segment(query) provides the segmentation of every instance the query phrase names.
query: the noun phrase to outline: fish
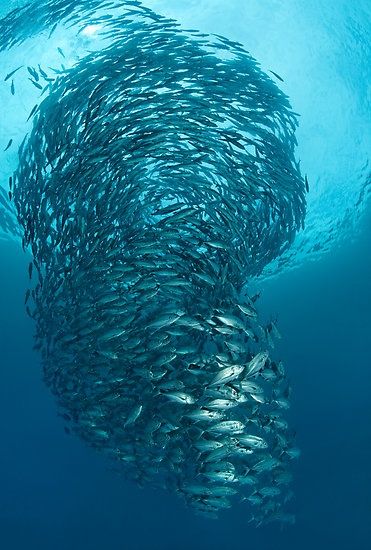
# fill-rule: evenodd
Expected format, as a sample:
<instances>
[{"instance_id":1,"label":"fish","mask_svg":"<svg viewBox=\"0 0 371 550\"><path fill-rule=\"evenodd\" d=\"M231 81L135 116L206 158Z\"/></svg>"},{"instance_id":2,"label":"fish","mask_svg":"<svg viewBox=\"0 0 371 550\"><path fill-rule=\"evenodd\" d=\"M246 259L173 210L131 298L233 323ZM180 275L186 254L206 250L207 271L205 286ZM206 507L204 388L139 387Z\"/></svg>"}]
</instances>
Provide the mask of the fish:
<instances>
[{"instance_id":1,"label":"fish","mask_svg":"<svg viewBox=\"0 0 371 550\"><path fill-rule=\"evenodd\" d=\"M12 211L24 250L32 255L28 270L30 286L25 295L25 308L35 326L35 348L40 354L45 383L56 398L60 413L69 415L69 432L100 452L104 460L114 461L114 468L140 485L161 486L174 492L196 513L215 518L235 502L249 499L256 509L247 513L259 525L284 510L291 497L291 460L299 455L286 415L290 392L283 364L276 359L272 343L279 338L275 320L263 324L258 299L259 274L285 250L305 221L306 184L295 158L297 116L293 113L288 99L239 43L201 33L187 33L174 22L160 16L134 0L128 1L118 11L108 3L103 16L92 2L82 11L76 3L61 4L57 16L48 2L38 3L45 38L65 24L90 43L86 30L91 23L102 26L103 45L65 65L47 63L29 66L25 75L42 94L28 116L33 122L19 150L19 160L9 190L13 203L0 191L0 227L3 213ZM13 31L24 37L36 3L32 2L18 13ZM6 31L0 43L10 40Z\"/></svg>"},{"instance_id":2,"label":"fish","mask_svg":"<svg viewBox=\"0 0 371 550\"><path fill-rule=\"evenodd\" d=\"M211 440L207 440L201 439L203 440L198 441L194 444L195 448L201 452L205 452L212 451L219 448L223 446L222 442Z\"/></svg>"},{"instance_id":3,"label":"fish","mask_svg":"<svg viewBox=\"0 0 371 550\"><path fill-rule=\"evenodd\" d=\"M264 449L268 447L268 445L266 441L262 438L261 437L248 434L242 434L244 435L237 436L237 439L240 444L248 446L253 448L257 448Z\"/></svg>"},{"instance_id":4,"label":"fish","mask_svg":"<svg viewBox=\"0 0 371 550\"><path fill-rule=\"evenodd\" d=\"M39 89L42 90L42 86L36 81L30 78L29 79L34 86Z\"/></svg>"},{"instance_id":5,"label":"fish","mask_svg":"<svg viewBox=\"0 0 371 550\"><path fill-rule=\"evenodd\" d=\"M245 374L244 378L246 379L247 378L256 375L265 365L267 361L268 357L268 353L266 352L260 352L248 363L250 364L246 365Z\"/></svg>"},{"instance_id":6,"label":"fish","mask_svg":"<svg viewBox=\"0 0 371 550\"><path fill-rule=\"evenodd\" d=\"M216 315L215 317L224 324L230 327L235 328L241 330L245 330L245 326L238 317L237 317L233 315L228 315L222 316Z\"/></svg>"},{"instance_id":7,"label":"fish","mask_svg":"<svg viewBox=\"0 0 371 550\"><path fill-rule=\"evenodd\" d=\"M232 487L224 486L212 486L211 490L211 494L214 496L219 497L232 496L236 494L237 494L237 490L233 489Z\"/></svg>"},{"instance_id":8,"label":"fish","mask_svg":"<svg viewBox=\"0 0 371 550\"><path fill-rule=\"evenodd\" d=\"M216 411L211 411L207 409L199 409L194 411L187 414L187 417L192 419L196 421L206 421L208 422L220 419L222 418L222 414Z\"/></svg>"},{"instance_id":9,"label":"fish","mask_svg":"<svg viewBox=\"0 0 371 550\"><path fill-rule=\"evenodd\" d=\"M226 410L233 407L237 406L239 404L235 401L234 401L226 399L215 399L212 401L207 403L207 407L208 409L217 410Z\"/></svg>"},{"instance_id":10,"label":"fish","mask_svg":"<svg viewBox=\"0 0 371 550\"><path fill-rule=\"evenodd\" d=\"M252 318L256 318L257 316L257 314L254 308L250 307L247 305L245 305L237 304L237 307L248 317Z\"/></svg>"},{"instance_id":11,"label":"fish","mask_svg":"<svg viewBox=\"0 0 371 550\"><path fill-rule=\"evenodd\" d=\"M27 69L29 73L36 82L39 80L39 76L36 70L32 67L28 66Z\"/></svg>"},{"instance_id":12,"label":"fish","mask_svg":"<svg viewBox=\"0 0 371 550\"><path fill-rule=\"evenodd\" d=\"M134 423L140 415L143 409L143 405L139 405L135 406L129 415L124 424L124 427L134 424Z\"/></svg>"},{"instance_id":13,"label":"fish","mask_svg":"<svg viewBox=\"0 0 371 550\"><path fill-rule=\"evenodd\" d=\"M190 395L184 392L169 392L163 395L165 395L170 400L176 403L179 403L189 405L194 404L195 402L194 398Z\"/></svg>"},{"instance_id":14,"label":"fish","mask_svg":"<svg viewBox=\"0 0 371 550\"><path fill-rule=\"evenodd\" d=\"M114 328L104 332L98 339L99 342L106 342L113 339L117 338L125 333L125 328Z\"/></svg>"},{"instance_id":15,"label":"fish","mask_svg":"<svg viewBox=\"0 0 371 550\"><path fill-rule=\"evenodd\" d=\"M242 372L244 371L245 367L238 365L233 365L223 369L213 378L209 384L209 387L217 386L221 384L225 384L239 377Z\"/></svg>"},{"instance_id":16,"label":"fish","mask_svg":"<svg viewBox=\"0 0 371 550\"><path fill-rule=\"evenodd\" d=\"M48 76L46 72L41 68L40 63L38 66L39 72L44 79L48 79Z\"/></svg>"},{"instance_id":17,"label":"fish","mask_svg":"<svg viewBox=\"0 0 371 550\"><path fill-rule=\"evenodd\" d=\"M13 139L10 139L7 145L4 150L4 152L8 150L11 146L13 142Z\"/></svg>"},{"instance_id":18,"label":"fish","mask_svg":"<svg viewBox=\"0 0 371 550\"><path fill-rule=\"evenodd\" d=\"M284 82L283 78L281 77L275 72L271 70L269 72L275 76L276 78L282 82Z\"/></svg>"},{"instance_id":19,"label":"fish","mask_svg":"<svg viewBox=\"0 0 371 550\"><path fill-rule=\"evenodd\" d=\"M256 395L263 394L264 392L263 388L254 382L250 380L242 380L239 382L239 386L244 393L252 394Z\"/></svg>"},{"instance_id":20,"label":"fish","mask_svg":"<svg viewBox=\"0 0 371 550\"><path fill-rule=\"evenodd\" d=\"M4 79L5 82L9 80L15 73L23 67L23 65L20 66L11 72L6 75Z\"/></svg>"},{"instance_id":21,"label":"fish","mask_svg":"<svg viewBox=\"0 0 371 550\"><path fill-rule=\"evenodd\" d=\"M36 104L32 109L30 112L29 117L28 115L27 121L34 115L38 107L38 104Z\"/></svg>"},{"instance_id":22,"label":"fish","mask_svg":"<svg viewBox=\"0 0 371 550\"><path fill-rule=\"evenodd\" d=\"M27 304L29 298L31 293L30 289L27 289L25 296L25 298L24 303Z\"/></svg>"},{"instance_id":23,"label":"fish","mask_svg":"<svg viewBox=\"0 0 371 550\"><path fill-rule=\"evenodd\" d=\"M211 426L208 430L209 432L213 433L230 433L235 434L242 433L245 426L244 425L241 421L235 420L237 421L231 420L225 420Z\"/></svg>"},{"instance_id":24,"label":"fish","mask_svg":"<svg viewBox=\"0 0 371 550\"><path fill-rule=\"evenodd\" d=\"M254 464L253 468L252 468L255 473L259 473L267 471L272 469L280 465L280 461L276 458L271 456L267 456L256 463Z\"/></svg>"},{"instance_id":25,"label":"fish","mask_svg":"<svg viewBox=\"0 0 371 550\"><path fill-rule=\"evenodd\" d=\"M230 452L230 448L223 446L213 450L208 453L203 457L203 461L207 464L207 463L211 463L213 462L218 463L218 461L223 459L229 456Z\"/></svg>"}]
</instances>

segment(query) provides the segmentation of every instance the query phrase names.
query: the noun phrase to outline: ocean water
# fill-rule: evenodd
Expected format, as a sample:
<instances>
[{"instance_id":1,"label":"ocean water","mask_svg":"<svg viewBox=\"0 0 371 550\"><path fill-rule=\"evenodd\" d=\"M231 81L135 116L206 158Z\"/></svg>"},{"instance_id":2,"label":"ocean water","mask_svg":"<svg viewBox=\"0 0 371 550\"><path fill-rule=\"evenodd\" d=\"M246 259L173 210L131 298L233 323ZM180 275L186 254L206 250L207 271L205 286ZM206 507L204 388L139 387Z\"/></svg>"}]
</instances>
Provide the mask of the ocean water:
<instances>
[{"instance_id":1,"label":"ocean water","mask_svg":"<svg viewBox=\"0 0 371 550\"><path fill-rule=\"evenodd\" d=\"M300 117L295 154L309 180L305 228L285 254L286 262L269 264L255 283L262 292L259 309L264 317L276 316L282 337L273 353L283 361L292 387L291 406L288 417L302 455L292 466L294 498L290 505L297 518L294 525L267 524L258 528L248 523L245 504L237 502L213 521L196 515L169 491L138 486L112 471L109 462L74 435L66 434L54 399L43 382L40 353L33 351L34 322L24 312L24 293L28 285L27 267L31 257L22 251L19 237L2 234L0 284L0 398L2 435L0 449L0 548L7 550L30 549L212 549L261 548L265 550L324 548L367 550L371 543L371 419L370 372L371 249L370 245L371 213L367 194L369 182L370 120L370 52L371 8L369 2L281 1L194 1L147 0L144 4L157 12L177 19L182 25L237 40L261 63L263 71L274 70L285 80L276 82L289 97L294 110ZM0 157L0 173L4 189L18 161L16 145L29 129L24 123L39 91L22 76L16 82L16 95L11 95L8 82L1 82L0 103L2 110L0 125L1 151L12 136L15 144ZM28 18L11 31L31 36L22 44L0 53L1 74L6 74L21 64L58 66L62 61L54 49L60 44L68 57L74 46L81 58L92 45L88 36L77 47L67 31L60 29L53 47L46 49L40 21ZM0 16L24 2L1 3Z\"/></svg>"}]
</instances>

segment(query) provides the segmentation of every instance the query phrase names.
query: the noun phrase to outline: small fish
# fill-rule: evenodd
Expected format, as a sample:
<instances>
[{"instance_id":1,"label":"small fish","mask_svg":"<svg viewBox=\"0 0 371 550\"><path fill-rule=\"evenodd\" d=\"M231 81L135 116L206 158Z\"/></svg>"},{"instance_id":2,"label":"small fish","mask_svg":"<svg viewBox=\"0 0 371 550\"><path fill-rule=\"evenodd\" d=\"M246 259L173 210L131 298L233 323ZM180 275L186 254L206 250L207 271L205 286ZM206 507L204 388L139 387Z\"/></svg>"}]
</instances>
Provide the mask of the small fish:
<instances>
[{"instance_id":1,"label":"small fish","mask_svg":"<svg viewBox=\"0 0 371 550\"><path fill-rule=\"evenodd\" d=\"M274 474L274 480L277 485L288 484L292 482L293 476L290 472L284 471L280 471Z\"/></svg>"},{"instance_id":2,"label":"small fish","mask_svg":"<svg viewBox=\"0 0 371 550\"><path fill-rule=\"evenodd\" d=\"M258 478L255 476L251 474L247 473L244 474L239 476L239 482L243 485L256 485L258 482Z\"/></svg>"},{"instance_id":3,"label":"small fish","mask_svg":"<svg viewBox=\"0 0 371 550\"><path fill-rule=\"evenodd\" d=\"M188 414L187 413L187 417L192 419L196 421L208 421L206 422L217 420L222 418L222 415L216 411L212 411L205 409L200 409L195 411Z\"/></svg>"},{"instance_id":4,"label":"small fish","mask_svg":"<svg viewBox=\"0 0 371 550\"><path fill-rule=\"evenodd\" d=\"M156 215L164 215L169 214L178 210L184 206L186 206L186 203L182 202L177 202L177 203L155 210L154 213Z\"/></svg>"},{"instance_id":5,"label":"small fish","mask_svg":"<svg viewBox=\"0 0 371 550\"><path fill-rule=\"evenodd\" d=\"M258 292L253 296L251 298L251 302L255 303L260 297L261 296L261 292L260 291Z\"/></svg>"},{"instance_id":6,"label":"small fish","mask_svg":"<svg viewBox=\"0 0 371 550\"><path fill-rule=\"evenodd\" d=\"M49 40L50 38L54 32L58 25L58 21L57 23L55 23L50 32L48 36Z\"/></svg>"},{"instance_id":7,"label":"small fish","mask_svg":"<svg viewBox=\"0 0 371 550\"><path fill-rule=\"evenodd\" d=\"M268 352L259 352L249 363L246 367L246 371L245 378L247 378L253 376L264 367L269 356Z\"/></svg>"},{"instance_id":8,"label":"small fish","mask_svg":"<svg viewBox=\"0 0 371 550\"><path fill-rule=\"evenodd\" d=\"M263 497L259 494L258 493L254 493L247 497L247 500L253 505L261 505L263 501Z\"/></svg>"},{"instance_id":9,"label":"small fish","mask_svg":"<svg viewBox=\"0 0 371 550\"><path fill-rule=\"evenodd\" d=\"M27 69L29 73L34 79L35 81L39 81L39 76L36 70L32 67L27 67Z\"/></svg>"},{"instance_id":10,"label":"small fish","mask_svg":"<svg viewBox=\"0 0 371 550\"><path fill-rule=\"evenodd\" d=\"M271 70L268 71L276 77L276 78L282 82L284 82L283 78L275 72Z\"/></svg>"},{"instance_id":11,"label":"small fish","mask_svg":"<svg viewBox=\"0 0 371 550\"><path fill-rule=\"evenodd\" d=\"M260 488L259 491L260 494L265 497L275 497L279 495L280 495L281 491L278 487L270 486L265 486L267 487Z\"/></svg>"},{"instance_id":12,"label":"small fish","mask_svg":"<svg viewBox=\"0 0 371 550\"><path fill-rule=\"evenodd\" d=\"M280 408L284 409L288 409L290 408L290 404L289 400L283 397L279 398L275 399L277 400L272 401L272 404Z\"/></svg>"},{"instance_id":13,"label":"small fish","mask_svg":"<svg viewBox=\"0 0 371 550\"><path fill-rule=\"evenodd\" d=\"M207 455L203 457L203 461L206 463L216 462L222 459L227 458L229 454L230 456L230 452L229 448L228 448L224 446L221 447L213 450L208 453Z\"/></svg>"},{"instance_id":14,"label":"small fish","mask_svg":"<svg viewBox=\"0 0 371 550\"><path fill-rule=\"evenodd\" d=\"M235 316L231 315L223 315L225 316L216 315L215 318L222 322L224 324L231 327L235 328L239 330L244 330L245 328L244 322L243 324L240 319Z\"/></svg>"},{"instance_id":15,"label":"small fish","mask_svg":"<svg viewBox=\"0 0 371 550\"><path fill-rule=\"evenodd\" d=\"M13 143L13 139L10 139L5 149L4 148L4 152L8 150L12 144Z\"/></svg>"},{"instance_id":16,"label":"small fish","mask_svg":"<svg viewBox=\"0 0 371 550\"><path fill-rule=\"evenodd\" d=\"M242 433L243 430L245 426L244 425L241 421L226 420L218 423L208 428L208 431L212 432L221 433L231 433L235 434Z\"/></svg>"},{"instance_id":17,"label":"small fish","mask_svg":"<svg viewBox=\"0 0 371 550\"><path fill-rule=\"evenodd\" d=\"M62 49L63 48L58 47L57 49L60 54L64 59L65 57L65 55Z\"/></svg>"},{"instance_id":18,"label":"small fish","mask_svg":"<svg viewBox=\"0 0 371 550\"><path fill-rule=\"evenodd\" d=\"M186 393L182 392L171 392L173 393L168 393L164 394L167 398L174 402L183 404L187 404L187 405L195 403L195 402L194 398L190 395Z\"/></svg>"},{"instance_id":19,"label":"small fish","mask_svg":"<svg viewBox=\"0 0 371 550\"><path fill-rule=\"evenodd\" d=\"M31 289L27 289L25 296L24 304L25 303L26 305L30 296L31 291L29 290Z\"/></svg>"},{"instance_id":20,"label":"small fish","mask_svg":"<svg viewBox=\"0 0 371 550\"><path fill-rule=\"evenodd\" d=\"M280 465L280 461L274 457L268 456L255 463L255 464L252 468L252 470L259 473L270 470Z\"/></svg>"},{"instance_id":21,"label":"small fish","mask_svg":"<svg viewBox=\"0 0 371 550\"><path fill-rule=\"evenodd\" d=\"M238 405L238 402L226 399L216 399L206 404L208 408L214 410L226 410L234 407Z\"/></svg>"},{"instance_id":22,"label":"small fish","mask_svg":"<svg viewBox=\"0 0 371 550\"><path fill-rule=\"evenodd\" d=\"M255 448L263 449L268 447L268 445L266 441L262 438L261 437L247 434L244 434L236 437L241 444Z\"/></svg>"},{"instance_id":23,"label":"small fish","mask_svg":"<svg viewBox=\"0 0 371 550\"><path fill-rule=\"evenodd\" d=\"M212 380L209 384L209 387L218 386L216 385L225 384L235 379L243 372L245 367L237 365L232 365L234 366L227 367L219 372Z\"/></svg>"},{"instance_id":24,"label":"small fish","mask_svg":"<svg viewBox=\"0 0 371 550\"><path fill-rule=\"evenodd\" d=\"M205 452L212 451L223 446L222 442L211 440L201 440L197 442L193 445L201 452Z\"/></svg>"},{"instance_id":25,"label":"small fish","mask_svg":"<svg viewBox=\"0 0 371 550\"><path fill-rule=\"evenodd\" d=\"M41 68L40 64L38 64L38 66L39 72L44 79L47 79L48 77L47 73Z\"/></svg>"},{"instance_id":26,"label":"small fish","mask_svg":"<svg viewBox=\"0 0 371 550\"><path fill-rule=\"evenodd\" d=\"M161 382L158 386L158 388L163 391L170 390L180 390L184 388L184 383L180 380L169 380L171 381Z\"/></svg>"},{"instance_id":27,"label":"small fish","mask_svg":"<svg viewBox=\"0 0 371 550\"><path fill-rule=\"evenodd\" d=\"M289 457L293 459L297 459L300 456L301 452L299 448L295 447L291 447L287 449L285 449L285 452Z\"/></svg>"},{"instance_id":28,"label":"small fish","mask_svg":"<svg viewBox=\"0 0 371 550\"><path fill-rule=\"evenodd\" d=\"M32 109L27 119L27 121L34 115L38 107L38 104L36 104Z\"/></svg>"},{"instance_id":29,"label":"small fish","mask_svg":"<svg viewBox=\"0 0 371 550\"><path fill-rule=\"evenodd\" d=\"M256 318L257 316L257 312L253 308L246 305L237 304L238 308L247 316L252 318Z\"/></svg>"},{"instance_id":30,"label":"small fish","mask_svg":"<svg viewBox=\"0 0 371 550\"><path fill-rule=\"evenodd\" d=\"M19 69L23 67L23 66L24 65L20 66L16 69L11 72L12 73L7 74L5 78L4 79L5 82L11 78Z\"/></svg>"},{"instance_id":31,"label":"small fish","mask_svg":"<svg viewBox=\"0 0 371 550\"><path fill-rule=\"evenodd\" d=\"M42 86L37 82L34 80L30 78L29 79L34 86L39 89L42 90Z\"/></svg>"},{"instance_id":32,"label":"small fish","mask_svg":"<svg viewBox=\"0 0 371 550\"><path fill-rule=\"evenodd\" d=\"M227 486L212 486L210 489L211 493L215 496L221 497L226 496L231 496L237 494L237 490Z\"/></svg>"},{"instance_id":33,"label":"small fish","mask_svg":"<svg viewBox=\"0 0 371 550\"><path fill-rule=\"evenodd\" d=\"M221 470L219 471L212 471L203 473L204 476L214 482L221 482L230 483L236 481L235 475L233 471L225 470L227 471Z\"/></svg>"},{"instance_id":34,"label":"small fish","mask_svg":"<svg viewBox=\"0 0 371 550\"><path fill-rule=\"evenodd\" d=\"M14 80L12 80L11 85L11 93L14 97L15 93L15 89Z\"/></svg>"},{"instance_id":35,"label":"small fish","mask_svg":"<svg viewBox=\"0 0 371 550\"><path fill-rule=\"evenodd\" d=\"M282 338L280 333L277 328L277 325L275 321L271 321L268 326L269 327L269 331L272 333L275 338L280 339Z\"/></svg>"},{"instance_id":36,"label":"small fish","mask_svg":"<svg viewBox=\"0 0 371 550\"><path fill-rule=\"evenodd\" d=\"M114 328L107 331L105 331L103 335L99 336L98 341L102 342L106 342L119 337L123 335L126 331L126 329L124 328Z\"/></svg>"},{"instance_id":37,"label":"small fish","mask_svg":"<svg viewBox=\"0 0 371 550\"><path fill-rule=\"evenodd\" d=\"M251 381L244 380L239 383L239 386L243 392L251 394L262 394L264 391L262 387L258 386L255 382Z\"/></svg>"},{"instance_id":38,"label":"small fish","mask_svg":"<svg viewBox=\"0 0 371 550\"><path fill-rule=\"evenodd\" d=\"M140 415L143 409L143 405L139 405L135 407L129 415L127 419L124 424L125 427L130 425L134 423Z\"/></svg>"}]
</instances>

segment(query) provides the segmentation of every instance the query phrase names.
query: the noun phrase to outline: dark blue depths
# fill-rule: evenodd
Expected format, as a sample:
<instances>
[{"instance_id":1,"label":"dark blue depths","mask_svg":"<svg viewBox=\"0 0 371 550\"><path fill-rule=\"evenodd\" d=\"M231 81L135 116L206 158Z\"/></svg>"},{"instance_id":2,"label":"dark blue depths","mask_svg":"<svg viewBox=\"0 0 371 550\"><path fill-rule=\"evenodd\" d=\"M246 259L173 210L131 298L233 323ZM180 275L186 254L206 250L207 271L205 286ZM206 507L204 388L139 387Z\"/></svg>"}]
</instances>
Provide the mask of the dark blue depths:
<instances>
[{"instance_id":1,"label":"dark blue depths","mask_svg":"<svg viewBox=\"0 0 371 550\"><path fill-rule=\"evenodd\" d=\"M296 524L283 530L274 525L256 529L246 523L243 503L225 511L217 522L197 517L173 495L149 489L140 489L107 470L105 460L76 438L66 435L52 398L42 382L39 358L32 350L33 325L23 311L23 292L26 285L27 258L13 245L1 243L0 346L1 351L0 416L1 433L0 454L0 548L6 550L104 550L191 549L220 550L258 548L266 550L347 549L368 550L371 538L371 424L371 355L370 351L371 257L369 242L371 223L369 213L358 242L347 244L329 256L265 283L261 303L266 315L277 312L283 338L277 353L285 362L293 387L291 423L297 430L297 440L303 454L295 466L295 494Z\"/></svg>"}]
</instances>

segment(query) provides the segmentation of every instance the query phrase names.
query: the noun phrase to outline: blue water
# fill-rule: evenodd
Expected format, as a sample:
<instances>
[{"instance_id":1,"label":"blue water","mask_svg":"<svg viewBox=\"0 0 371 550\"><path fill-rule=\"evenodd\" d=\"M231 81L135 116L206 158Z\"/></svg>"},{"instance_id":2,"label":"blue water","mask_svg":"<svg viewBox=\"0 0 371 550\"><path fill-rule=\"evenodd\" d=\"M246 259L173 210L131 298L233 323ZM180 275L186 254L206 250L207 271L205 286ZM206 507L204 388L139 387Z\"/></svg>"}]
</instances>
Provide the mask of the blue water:
<instances>
[{"instance_id":1,"label":"blue water","mask_svg":"<svg viewBox=\"0 0 371 550\"><path fill-rule=\"evenodd\" d=\"M243 549L253 545L266 550L347 549L368 550L371 533L371 444L370 353L371 256L369 241L371 222L370 218L363 225L360 239L318 263L306 266L266 284L263 298L266 310L278 312L283 341L277 352L285 362L293 387L291 422L295 426L302 455L295 467L295 497L296 524L282 531L276 526L255 529L246 524L242 507L236 506L222 514L217 522L196 517L174 496L148 489L139 489L106 470L103 459L75 438L66 435L52 399L41 381L39 358L32 350L32 324L24 314L22 306L26 267L25 257L12 245L2 245L1 296L1 382L0 386L1 428L0 534L1 548L8 550L28 549L32 550L169 549Z\"/></svg>"},{"instance_id":2,"label":"blue water","mask_svg":"<svg viewBox=\"0 0 371 550\"><path fill-rule=\"evenodd\" d=\"M303 453L294 467L294 481L296 524L282 529L275 525L257 529L247 524L243 507L237 505L221 514L216 522L195 516L173 495L147 488L140 489L107 469L107 462L75 437L65 434L55 403L41 379L40 357L33 350L33 322L25 315L23 303L28 260L17 243L0 240L0 419L1 432L0 455L0 548L6 550L109 550L174 549L231 550L254 548L265 550L347 549L366 550L371 547L371 337L371 209L365 200L362 217L355 216L345 230L341 220L356 201L362 184L361 178L335 188L334 181L343 181L345 175L365 164L366 156L344 158L344 140L355 137L356 129L350 127L351 117L343 102L344 118L311 123L303 121L301 148L307 153L305 170L328 182L317 187L318 197L309 211L312 227L308 237L311 245L323 237L323 227L316 232L315 226L328 216L327 202L333 199L342 211L338 219L332 218L332 225L344 233L327 253L310 263L300 256L294 268L262 282L261 307L266 316L277 313L282 340L274 353L284 361L293 389L289 423L297 430L297 442ZM364 61L358 50L354 52L354 68L348 42L344 40L345 82L349 74L358 76L340 97L352 99L351 114L363 121L364 129L357 144L365 150L371 134L365 113L371 111L363 92L367 84L362 80L359 58ZM215 9L215 31L233 37L240 27ZM296 110L310 112L305 84L301 95L289 92ZM254 55L264 56L263 40L255 41L258 31L255 26L251 45L245 28L245 42ZM329 156L327 162L317 157L316 140L318 127ZM332 112L333 98L321 95L318 112ZM213 11L213 2L189 3L195 13ZM309 18L313 29L315 16L320 20L320 2L316 2ZM253 1L252 17L260 24L267 8L260 15ZM363 8L361 26L367 28L367 2L361 2ZM148 2L155 9L166 8L165 2ZM308 34L305 43L315 51L312 36ZM336 52L342 41L335 27ZM340 2L345 14L350 9L350 2ZM292 55L292 63L299 63L300 51ZM12 158L2 164L1 170L6 173ZM342 17L334 6L333 22ZM196 14L193 26L202 28L201 14L198 26ZM325 130L337 143L327 142ZM358 99L361 95L365 99L361 109ZM348 148L356 148L354 138ZM294 12L295 1L288 3ZM307 144L312 131L313 143ZM213 21L207 21L209 32ZM302 3L296 2L297 12Z\"/></svg>"}]
</instances>

